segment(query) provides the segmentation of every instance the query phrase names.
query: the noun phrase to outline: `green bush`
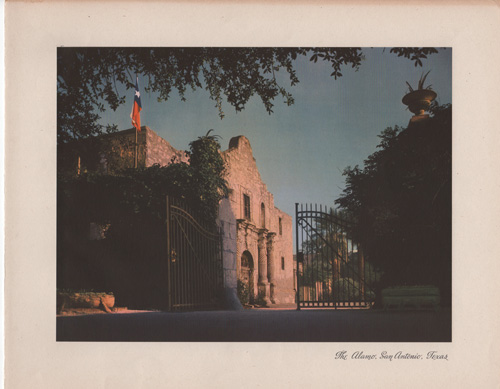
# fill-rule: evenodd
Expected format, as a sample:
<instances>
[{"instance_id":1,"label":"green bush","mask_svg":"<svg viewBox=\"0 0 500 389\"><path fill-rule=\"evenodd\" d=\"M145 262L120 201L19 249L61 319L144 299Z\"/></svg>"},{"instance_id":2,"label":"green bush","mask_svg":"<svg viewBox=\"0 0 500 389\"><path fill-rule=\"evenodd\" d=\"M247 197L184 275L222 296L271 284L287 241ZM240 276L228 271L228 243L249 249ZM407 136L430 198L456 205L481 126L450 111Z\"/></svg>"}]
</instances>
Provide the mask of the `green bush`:
<instances>
[{"instance_id":1,"label":"green bush","mask_svg":"<svg viewBox=\"0 0 500 389\"><path fill-rule=\"evenodd\" d=\"M241 304L245 305L249 304L249 290L247 285L242 281L238 279L237 284L237 294Z\"/></svg>"}]
</instances>

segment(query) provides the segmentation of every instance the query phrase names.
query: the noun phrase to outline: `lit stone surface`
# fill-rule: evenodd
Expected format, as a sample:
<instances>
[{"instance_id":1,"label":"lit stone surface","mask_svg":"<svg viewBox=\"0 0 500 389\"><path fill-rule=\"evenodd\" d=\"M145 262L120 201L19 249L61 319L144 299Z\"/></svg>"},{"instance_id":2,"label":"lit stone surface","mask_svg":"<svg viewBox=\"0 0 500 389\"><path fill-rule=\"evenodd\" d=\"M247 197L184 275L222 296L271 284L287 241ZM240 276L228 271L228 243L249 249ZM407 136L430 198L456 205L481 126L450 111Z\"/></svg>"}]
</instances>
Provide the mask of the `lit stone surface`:
<instances>
[{"instance_id":1,"label":"lit stone surface","mask_svg":"<svg viewBox=\"0 0 500 389\"><path fill-rule=\"evenodd\" d=\"M234 253L236 257L237 271L239 275L241 264L241 256L245 251L249 252L253 260L254 269L251 296L256 298L260 290L268 294L265 296L273 302L279 304L295 302L295 293L293 289L293 262L292 217L275 207L273 195L268 191L260 176L249 140L243 136L231 138L228 149L222 153L227 163L227 179L231 193L228 201L221 202L220 213L220 219L225 223L237 223L236 249ZM250 217L246 219L245 214L244 194L250 198ZM261 249L259 254L259 231L266 231L261 243ZM282 269L281 258L284 258L284 269ZM280 218L282 227L280 232L279 228ZM261 214L263 208L264 219ZM259 290L259 282L262 286Z\"/></svg>"}]
</instances>

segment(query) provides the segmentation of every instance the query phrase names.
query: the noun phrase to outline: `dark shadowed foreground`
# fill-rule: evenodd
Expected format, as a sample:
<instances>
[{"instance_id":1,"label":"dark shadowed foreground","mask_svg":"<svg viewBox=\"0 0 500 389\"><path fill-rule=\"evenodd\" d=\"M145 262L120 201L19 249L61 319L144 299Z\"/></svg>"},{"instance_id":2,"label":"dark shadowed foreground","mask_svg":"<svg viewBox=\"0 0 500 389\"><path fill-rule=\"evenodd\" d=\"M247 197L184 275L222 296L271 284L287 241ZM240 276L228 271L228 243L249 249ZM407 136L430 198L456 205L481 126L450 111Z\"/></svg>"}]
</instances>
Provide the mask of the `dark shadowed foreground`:
<instances>
[{"instance_id":1,"label":"dark shadowed foreground","mask_svg":"<svg viewBox=\"0 0 500 389\"><path fill-rule=\"evenodd\" d=\"M175 313L156 312L57 317L57 341L142 341L223 342L228 341L249 342L451 342L451 310L445 309L439 312L427 311L391 311L387 312L372 310L341 311L327 310L257 310L235 311L214 311Z\"/></svg>"}]
</instances>

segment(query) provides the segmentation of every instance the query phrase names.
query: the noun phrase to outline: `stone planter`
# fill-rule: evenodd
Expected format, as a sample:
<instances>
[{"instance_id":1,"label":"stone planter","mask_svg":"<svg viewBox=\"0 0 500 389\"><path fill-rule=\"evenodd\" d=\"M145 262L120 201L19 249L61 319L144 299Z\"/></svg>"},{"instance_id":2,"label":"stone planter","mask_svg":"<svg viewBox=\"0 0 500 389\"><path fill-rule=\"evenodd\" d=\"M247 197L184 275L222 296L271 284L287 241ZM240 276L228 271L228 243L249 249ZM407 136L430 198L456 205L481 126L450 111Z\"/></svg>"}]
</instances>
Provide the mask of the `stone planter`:
<instances>
[{"instance_id":1,"label":"stone planter","mask_svg":"<svg viewBox=\"0 0 500 389\"><path fill-rule=\"evenodd\" d=\"M436 310L436 311L440 309L440 293L438 288L434 286L402 286L398 287L391 287L382 290L382 302L384 310L391 308L402 309L407 308L422 309L430 308Z\"/></svg>"},{"instance_id":2,"label":"stone planter","mask_svg":"<svg viewBox=\"0 0 500 389\"><path fill-rule=\"evenodd\" d=\"M435 92L429 89L420 89L409 93L404 96L402 100L403 104L407 105L410 111L417 116L422 115L429 109L431 102L438 96Z\"/></svg>"},{"instance_id":3,"label":"stone planter","mask_svg":"<svg viewBox=\"0 0 500 389\"><path fill-rule=\"evenodd\" d=\"M62 309L71 308L98 308L103 309L107 311L114 307L115 301L115 297L113 294L88 292L89 293L76 293L58 292L57 297L57 309L59 313Z\"/></svg>"}]
</instances>

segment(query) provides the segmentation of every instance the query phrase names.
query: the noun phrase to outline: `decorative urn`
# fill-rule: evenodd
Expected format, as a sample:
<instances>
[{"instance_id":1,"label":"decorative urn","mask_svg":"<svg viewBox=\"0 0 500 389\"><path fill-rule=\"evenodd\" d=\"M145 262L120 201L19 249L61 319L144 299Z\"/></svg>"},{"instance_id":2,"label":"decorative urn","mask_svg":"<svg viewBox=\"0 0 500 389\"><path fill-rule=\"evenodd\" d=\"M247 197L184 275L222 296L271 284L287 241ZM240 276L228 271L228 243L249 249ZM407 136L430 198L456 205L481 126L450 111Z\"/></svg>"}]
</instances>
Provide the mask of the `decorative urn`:
<instances>
[{"instance_id":1,"label":"decorative urn","mask_svg":"<svg viewBox=\"0 0 500 389\"><path fill-rule=\"evenodd\" d=\"M425 111L429 110L431 103L437 96L436 92L432 90L428 89L419 89L410 92L404 96L402 100L403 104L407 105L410 111L416 116L424 115Z\"/></svg>"}]
</instances>

